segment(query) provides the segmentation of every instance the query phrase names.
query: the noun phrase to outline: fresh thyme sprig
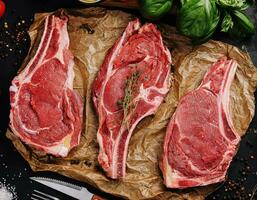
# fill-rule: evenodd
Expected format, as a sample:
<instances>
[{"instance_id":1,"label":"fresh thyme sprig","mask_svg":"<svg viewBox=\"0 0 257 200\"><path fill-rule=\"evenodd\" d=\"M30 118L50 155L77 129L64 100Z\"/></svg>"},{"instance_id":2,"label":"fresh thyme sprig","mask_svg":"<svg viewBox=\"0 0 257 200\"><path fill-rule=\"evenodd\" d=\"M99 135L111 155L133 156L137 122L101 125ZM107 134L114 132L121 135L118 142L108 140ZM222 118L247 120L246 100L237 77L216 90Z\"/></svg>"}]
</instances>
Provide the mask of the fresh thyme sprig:
<instances>
[{"instance_id":1,"label":"fresh thyme sprig","mask_svg":"<svg viewBox=\"0 0 257 200\"><path fill-rule=\"evenodd\" d=\"M118 106L122 106L124 114L123 119L124 120L123 123L126 123L128 127L128 124L126 117L127 118L131 104L131 101L133 97L133 92L136 88L138 81L138 80L140 73L137 71L135 71L131 76L126 79L125 84L125 94L123 99L118 100L118 103L117 101Z\"/></svg>"}]
</instances>

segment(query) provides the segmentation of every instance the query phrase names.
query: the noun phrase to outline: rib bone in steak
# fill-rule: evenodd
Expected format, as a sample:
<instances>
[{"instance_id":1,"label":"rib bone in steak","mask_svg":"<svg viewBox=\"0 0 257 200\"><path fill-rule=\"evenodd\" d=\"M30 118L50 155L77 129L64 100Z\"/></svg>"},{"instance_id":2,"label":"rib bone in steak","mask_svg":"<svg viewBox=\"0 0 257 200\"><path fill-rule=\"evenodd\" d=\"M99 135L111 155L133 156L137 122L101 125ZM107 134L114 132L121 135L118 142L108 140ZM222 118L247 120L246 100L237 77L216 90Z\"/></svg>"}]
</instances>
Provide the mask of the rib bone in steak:
<instances>
[{"instance_id":1,"label":"rib bone in steak","mask_svg":"<svg viewBox=\"0 0 257 200\"><path fill-rule=\"evenodd\" d=\"M177 108L168 126L164 143L164 151L160 167L163 173L165 186L172 188L183 188L206 185L219 182L225 179L226 172L236 151L237 145L240 141L240 137L234 128L230 112L230 106L229 101L231 84L234 78L237 66L235 61L223 58L213 65L206 74L200 86L196 89L188 93L181 99Z\"/></svg>"},{"instance_id":2,"label":"rib bone in steak","mask_svg":"<svg viewBox=\"0 0 257 200\"><path fill-rule=\"evenodd\" d=\"M83 112L82 99L73 89L73 81L74 77L73 64L74 66L73 56L69 49L69 39L67 29L67 17L63 16L59 17L52 15L45 19L42 36L35 54L28 63L24 70L17 76L14 79L10 88L11 106L10 119L10 126L14 134L30 146L41 151L59 156L66 156L71 148L78 145L82 126L82 116Z\"/></svg>"},{"instance_id":3,"label":"rib bone in steak","mask_svg":"<svg viewBox=\"0 0 257 200\"><path fill-rule=\"evenodd\" d=\"M99 116L99 128L97 133L97 137L100 148L100 152L98 158L100 164L107 173L110 178L120 178L125 176L125 170L128 144L133 131L140 120L149 115L154 114L166 95L169 89L169 77L171 59L169 51L163 44L160 33L153 24L147 24L141 27L139 21L136 20L129 23L121 38L117 40L113 47L109 51L94 83L93 88L93 100Z\"/></svg>"}]
</instances>

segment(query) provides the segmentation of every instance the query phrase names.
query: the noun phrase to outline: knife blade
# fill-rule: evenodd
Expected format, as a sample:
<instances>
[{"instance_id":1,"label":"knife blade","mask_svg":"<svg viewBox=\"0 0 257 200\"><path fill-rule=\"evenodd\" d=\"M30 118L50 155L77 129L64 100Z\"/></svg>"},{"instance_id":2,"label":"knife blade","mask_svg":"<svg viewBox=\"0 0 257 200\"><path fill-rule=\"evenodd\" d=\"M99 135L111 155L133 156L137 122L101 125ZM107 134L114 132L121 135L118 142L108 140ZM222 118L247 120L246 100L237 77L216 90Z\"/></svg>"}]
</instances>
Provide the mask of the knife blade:
<instances>
[{"instance_id":1,"label":"knife blade","mask_svg":"<svg viewBox=\"0 0 257 200\"><path fill-rule=\"evenodd\" d=\"M44 185L60 192L77 199L82 200L87 200L92 198L93 196L93 194L88 191L85 187L78 186L73 184L58 180L49 178L41 177L30 177L31 180L35 181Z\"/></svg>"}]
</instances>

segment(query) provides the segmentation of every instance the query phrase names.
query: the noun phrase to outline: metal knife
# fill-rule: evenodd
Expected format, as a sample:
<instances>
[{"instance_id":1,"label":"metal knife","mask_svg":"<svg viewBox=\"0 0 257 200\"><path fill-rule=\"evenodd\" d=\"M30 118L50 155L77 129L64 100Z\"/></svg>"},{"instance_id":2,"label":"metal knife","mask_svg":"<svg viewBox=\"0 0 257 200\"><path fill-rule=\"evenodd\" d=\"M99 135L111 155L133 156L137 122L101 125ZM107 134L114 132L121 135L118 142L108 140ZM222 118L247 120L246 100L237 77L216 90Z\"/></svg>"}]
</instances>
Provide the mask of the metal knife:
<instances>
[{"instance_id":1,"label":"metal knife","mask_svg":"<svg viewBox=\"0 0 257 200\"><path fill-rule=\"evenodd\" d=\"M42 177L30 177L30 179L37 182L49 187L53 189L61 192L67 195L77 199L80 200L88 200L92 199L93 195L92 193L91 193L84 187L79 186L69 183L54 179Z\"/></svg>"}]
</instances>

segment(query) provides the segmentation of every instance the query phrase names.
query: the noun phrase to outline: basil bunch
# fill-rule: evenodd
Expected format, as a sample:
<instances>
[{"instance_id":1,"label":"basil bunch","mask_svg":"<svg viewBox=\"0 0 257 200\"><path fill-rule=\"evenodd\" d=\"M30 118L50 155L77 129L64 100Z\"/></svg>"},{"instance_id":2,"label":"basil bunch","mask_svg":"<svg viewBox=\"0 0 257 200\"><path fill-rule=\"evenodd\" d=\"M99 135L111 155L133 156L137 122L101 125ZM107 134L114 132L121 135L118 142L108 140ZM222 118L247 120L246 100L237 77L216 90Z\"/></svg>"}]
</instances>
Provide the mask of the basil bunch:
<instances>
[{"instance_id":1,"label":"basil bunch","mask_svg":"<svg viewBox=\"0 0 257 200\"><path fill-rule=\"evenodd\" d=\"M219 23L221 26L221 31L226 32L232 37L243 38L255 33L254 25L249 18L244 12L249 6L253 4L253 0L181 0L181 7L179 13L178 26L178 30L184 35L188 36L193 39L194 43L201 43L209 39L213 33L217 30Z\"/></svg>"},{"instance_id":2,"label":"basil bunch","mask_svg":"<svg viewBox=\"0 0 257 200\"><path fill-rule=\"evenodd\" d=\"M177 27L180 33L193 39L193 43L201 43L207 41L213 34L217 30L220 24L220 30L229 34L230 36L238 38L243 38L248 36L254 34L255 30L254 25L248 16L243 12L254 3L254 0L180 0L180 7L178 12L178 16ZM148 19L155 20L160 18L164 15L170 10L172 6L173 0L140 0L141 12L144 17Z\"/></svg>"}]
</instances>

